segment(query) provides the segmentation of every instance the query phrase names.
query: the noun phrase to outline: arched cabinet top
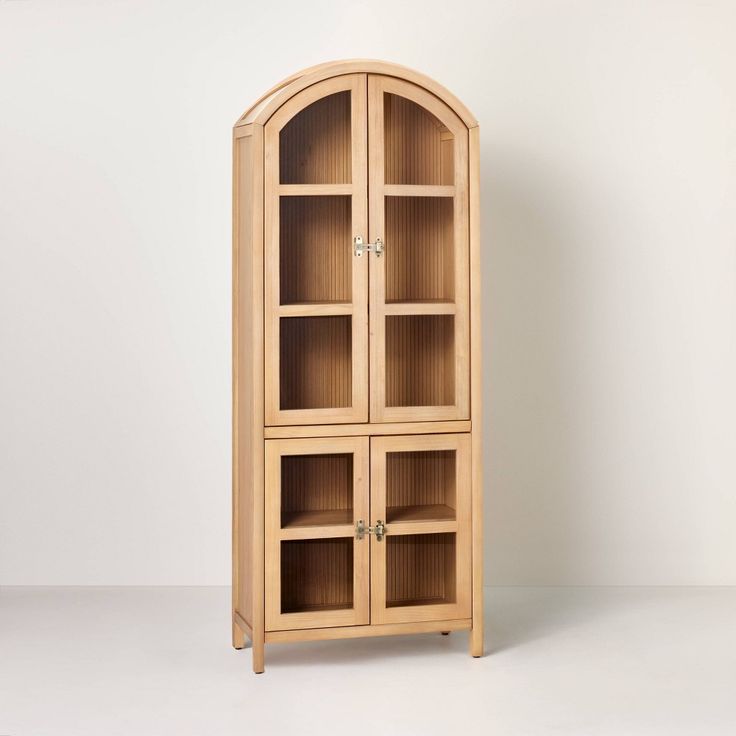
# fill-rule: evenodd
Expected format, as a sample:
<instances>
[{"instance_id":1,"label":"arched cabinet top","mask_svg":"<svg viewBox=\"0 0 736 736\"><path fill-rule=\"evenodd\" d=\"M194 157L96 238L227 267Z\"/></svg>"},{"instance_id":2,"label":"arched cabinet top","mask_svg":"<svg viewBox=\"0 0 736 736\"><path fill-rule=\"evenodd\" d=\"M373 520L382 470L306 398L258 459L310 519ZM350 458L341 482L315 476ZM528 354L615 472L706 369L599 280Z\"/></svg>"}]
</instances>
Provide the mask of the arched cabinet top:
<instances>
[{"instance_id":1,"label":"arched cabinet top","mask_svg":"<svg viewBox=\"0 0 736 736\"><path fill-rule=\"evenodd\" d=\"M251 106L238 120L235 127L251 124L264 125L283 104L299 92L318 82L341 75L358 73L377 74L397 78L416 85L426 90L441 100L452 109L469 129L478 126L478 122L466 106L451 92L428 76L404 66L377 60L345 60L320 64L301 71L285 79L268 91Z\"/></svg>"}]
</instances>

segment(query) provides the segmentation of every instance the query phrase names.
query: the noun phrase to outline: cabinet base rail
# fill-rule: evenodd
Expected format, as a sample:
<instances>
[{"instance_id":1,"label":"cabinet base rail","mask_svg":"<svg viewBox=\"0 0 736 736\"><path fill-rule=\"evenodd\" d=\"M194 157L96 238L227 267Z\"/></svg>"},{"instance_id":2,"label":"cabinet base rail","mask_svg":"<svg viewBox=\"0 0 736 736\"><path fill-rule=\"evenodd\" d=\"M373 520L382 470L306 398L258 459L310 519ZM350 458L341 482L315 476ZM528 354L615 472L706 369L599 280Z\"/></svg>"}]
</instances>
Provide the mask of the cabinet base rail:
<instances>
[{"instance_id":1,"label":"cabinet base rail","mask_svg":"<svg viewBox=\"0 0 736 736\"><path fill-rule=\"evenodd\" d=\"M313 629L270 631L265 632L265 643L312 641L410 634L429 633L447 631L469 630L472 626L472 619L457 619L451 620L390 624L374 624L340 627L332 627Z\"/></svg>"}]
</instances>

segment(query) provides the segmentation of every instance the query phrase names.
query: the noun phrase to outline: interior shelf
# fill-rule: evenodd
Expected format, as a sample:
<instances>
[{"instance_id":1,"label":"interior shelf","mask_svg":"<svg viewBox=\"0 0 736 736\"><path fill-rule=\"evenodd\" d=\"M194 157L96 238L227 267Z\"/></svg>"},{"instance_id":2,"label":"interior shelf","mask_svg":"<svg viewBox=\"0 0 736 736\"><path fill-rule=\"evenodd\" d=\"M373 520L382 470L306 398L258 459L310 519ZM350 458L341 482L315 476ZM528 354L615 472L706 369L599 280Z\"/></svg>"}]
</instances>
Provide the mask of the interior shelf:
<instances>
[{"instance_id":1,"label":"interior shelf","mask_svg":"<svg viewBox=\"0 0 736 736\"><path fill-rule=\"evenodd\" d=\"M453 198L445 197L392 197L385 197L386 251L386 301L454 300Z\"/></svg>"},{"instance_id":2,"label":"interior shelf","mask_svg":"<svg viewBox=\"0 0 736 736\"><path fill-rule=\"evenodd\" d=\"M455 400L455 386L454 317L450 315L400 315L386 317L386 405L390 407L411 406L452 406Z\"/></svg>"},{"instance_id":3,"label":"interior shelf","mask_svg":"<svg viewBox=\"0 0 736 736\"><path fill-rule=\"evenodd\" d=\"M452 185L454 177L454 137L442 122L420 105L404 97L386 93L384 99L385 180L387 184Z\"/></svg>"},{"instance_id":4,"label":"interior shelf","mask_svg":"<svg viewBox=\"0 0 736 736\"><path fill-rule=\"evenodd\" d=\"M281 184L318 184L351 183L351 104L349 91L342 91L317 100L293 117L280 133L279 157L280 179Z\"/></svg>"},{"instance_id":5,"label":"interior shelf","mask_svg":"<svg viewBox=\"0 0 736 736\"><path fill-rule=\"evenodd\" d=\"M388 298L386 300L386 304L420 304L422 305L427 304L429 305L434 304L439 305L454 304L454 300L445 298L416 298L408 299Z\"/></svg>"},{"instance_id":6,"label":"interior shelf","mask_svg":"<svg viewBox=\"0 0 736 736\"><path fill-rule=\"evenodd\" d=\"M353 607L353 538L337 538L281 541L281 613L290 613L347 609Z\"/></svg>"},{"instance_id":7,"label":"interior shelf","mask_svg":"<svg viewBox=\"0 0 736 736\"><path fill-rule=\"evenodd\" d=\"M445 504L423 504L417 505L387 507L386 514L386 522L442 521L455 520L455 509Z\"/></svg>"},{"instance_id":8,"label":"interior shelf","mask_svg":"<svg viewBox=\"0 0 736 736\"><path fill-rule=\"evenodd\" d=\"M282 528L294 528L311 527L332 526L352 524L353 518L353 514L352 509L329 509L327 510L313 510L289 512L282 512L281 518Z\"/></svg>"},{"instance_id":9,"label":"interior shelf","mask_svg":"<svg viewBox=\"0 0 736 736\"><path fill-rule=\"evenodd\" d=\"M388 608L397 607L435 604L454 603L456 599L456 533L438 533L394 536L386 536L386 604Z\"/></svg>"},{"instance_id":10,"label":"interior shelf","mask_svg":"<svg viewBox=\"0 0 736 736\"><path fill-rule=\"evenodd\" d=\"M280 201L279 254L280 304L332 302L350 302L352 257L351 242L351 196L281 196Z\"/></svg>"},{"instance_id":11,"label":"interior shelf","mask_svg":"<svg viewBox=\"0 0 736 736\"><path fill-rule=\"evenodd\" d=\"M320 316L316 317L281 317L280 322L280 409L285 410L347 407L352 405L352 318L348 316Z\"/></svg>"},{"instance_id":12,"label":"interior shelf","mask_svg":"<svg viewBox=\"0 0 736 736\"><path fill-rule=\"evenodd\" d=\"M353 510L353 454L316 454L314 455L284 455L281 459L281 528L348 524L352 523Z\"/></svg>"}]
</instances>

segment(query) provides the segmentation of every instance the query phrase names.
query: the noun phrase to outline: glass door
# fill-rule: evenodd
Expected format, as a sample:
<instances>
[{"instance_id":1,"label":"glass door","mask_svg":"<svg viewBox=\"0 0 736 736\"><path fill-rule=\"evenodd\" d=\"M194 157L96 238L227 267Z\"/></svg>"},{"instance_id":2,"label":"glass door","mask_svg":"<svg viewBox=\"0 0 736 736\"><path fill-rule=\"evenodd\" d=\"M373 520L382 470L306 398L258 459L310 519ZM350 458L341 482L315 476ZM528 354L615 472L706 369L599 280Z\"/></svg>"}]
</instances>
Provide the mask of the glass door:
<instances>
[{"instance_id":1,"label":"glass door","mask_svg":"<svg viewBox=\"0 0 736 736\"><path fill-rule=\"evenodd\" d=\"M366 436L333 438L266 440L265 461L265 570L266 600L265 620L267 631L367 624L369 617L369 544L367 538L358 539L355 534L356 522L368 519L369 440Z\"/></svg>"},{"instance_id":2,"label":"glass door","mask_svg":"<svg viewBox=\"0 0 736 736\"><path fill-rule=\"evenodd\" d=\"M370 416L372 422L468 419L469 415L468 131L456 114L434 96L412 84L390 77L370 75L368 79L370 240L383 242L383 254L370 256L371 401Z\"/></svg>"},{"instance_id":3,"label":"glass door","mask_svg":"<svg viewBox=\"0 0 736 736\"><path fill-rule=\"evenodd\" d=\"M470 617L471 588L470 434L449 434L444 435L388 436L371 438L371 523L374 527L384 525L382 538L375 534L371 535L371 624L463 619Z\"/></svg>"},{"instance_id":4,"label":"glass door","mask_svg":"<svg viewBox=\"0 0 736 736\"><path fill-rule=\"evenodd\" d=\"M265 420L265 425L293 425L368 421L368 356L367 311L368 259L353 257L353 241L356 236L367 237L366 74L341 76L312 85L286 102L265 125L264 225L265 241Z\"/></svg>"}]
</instances>

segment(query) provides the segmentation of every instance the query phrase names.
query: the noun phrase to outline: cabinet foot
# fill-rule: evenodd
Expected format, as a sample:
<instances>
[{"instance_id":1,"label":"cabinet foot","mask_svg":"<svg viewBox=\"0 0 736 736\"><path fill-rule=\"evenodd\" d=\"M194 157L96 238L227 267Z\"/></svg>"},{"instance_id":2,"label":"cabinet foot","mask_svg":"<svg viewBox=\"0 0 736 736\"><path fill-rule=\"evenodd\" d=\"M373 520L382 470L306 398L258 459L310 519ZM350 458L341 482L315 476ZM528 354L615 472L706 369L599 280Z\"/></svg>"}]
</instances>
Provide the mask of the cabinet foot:
<instances>
[{"instance_id":1,"label":"cabinet foot","mask_svg":"<svg viewBox=\"0 0 736 736\"><path fill-rule=\"evenodd\" d=\"M484 652L483 630L482 626L478 626L471 629L469 639L469 647L471 656L475 658L479 658L483 656Z\"/></svg>"},{"instance_id":2,"label":"cabinet foot","mask_svg":"<svg viewBox=\"0 0 736 736\"><path fill-rule=\"evenodd\" d=\"M252 648L253 668L253 672L256 674L261 674L265 671L264 660L265 643L262 633L260 636L254 633L254 639Z\"/></svg>"},{"instance_id":3,"label":"cabinet foot","mask_svg":"<svg viewBox=\"0 0 736 736\"><path fill-rule=\"evenodd\" d=\"M447 636L451 633L448 631L443 631L441 632L442 636Z\"/></svg>"},{"instance_id":4,"label":"cabinet foot","mask_svg":"<svg viewBox=\"0 0 736 736\"><path fill-rule=\"evenodd\" d=\"M245 634L234 621L232 624L232 645L237 651L246 647Z\"/></svg>"}]
</instances>

